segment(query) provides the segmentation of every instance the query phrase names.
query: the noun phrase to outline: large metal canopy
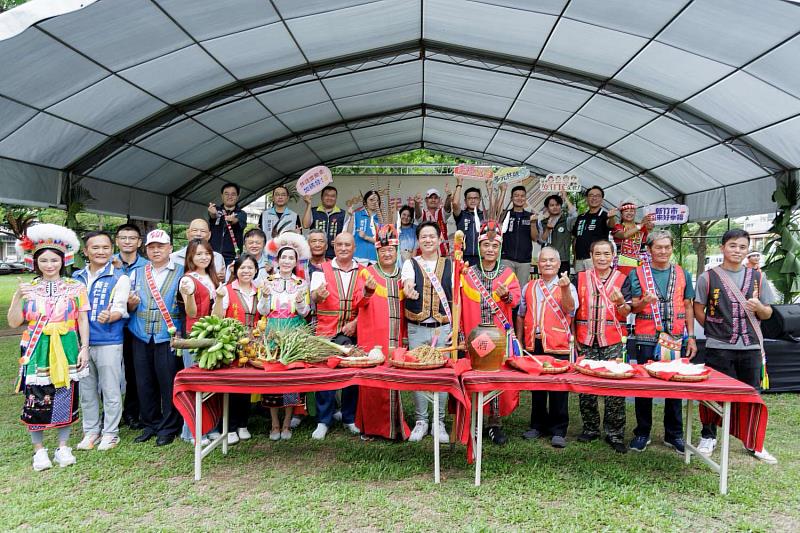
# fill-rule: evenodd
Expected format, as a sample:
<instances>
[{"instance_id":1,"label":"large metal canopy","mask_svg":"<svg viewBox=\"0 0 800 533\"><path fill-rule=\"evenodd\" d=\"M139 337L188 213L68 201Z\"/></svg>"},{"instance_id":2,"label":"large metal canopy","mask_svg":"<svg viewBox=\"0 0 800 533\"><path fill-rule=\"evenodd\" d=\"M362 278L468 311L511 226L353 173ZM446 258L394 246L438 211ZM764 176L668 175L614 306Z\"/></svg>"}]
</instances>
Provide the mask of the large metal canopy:
<instances>
[{"instance_id":1,"label":"large metal canopy","mask_svg":"<svg viewBox=\"0 0 800 533\"><path fill-rule=\"evenodd\" d=\"M317 163L331 165L423 147L503 165L525 164L538 173L576 173L584 183L605 186L610 204L631 196L645 203L675 200L686 202L696 220L771 211L775 176L800 165L800 5L785 0L484 0L34 0L0 16L0 198L6 201L59 205L64 185L78 179L96 199L93 210L144 218L186 220L202 212L227 180L241 185L245 204Z\"/></svg>"}]
</instances>

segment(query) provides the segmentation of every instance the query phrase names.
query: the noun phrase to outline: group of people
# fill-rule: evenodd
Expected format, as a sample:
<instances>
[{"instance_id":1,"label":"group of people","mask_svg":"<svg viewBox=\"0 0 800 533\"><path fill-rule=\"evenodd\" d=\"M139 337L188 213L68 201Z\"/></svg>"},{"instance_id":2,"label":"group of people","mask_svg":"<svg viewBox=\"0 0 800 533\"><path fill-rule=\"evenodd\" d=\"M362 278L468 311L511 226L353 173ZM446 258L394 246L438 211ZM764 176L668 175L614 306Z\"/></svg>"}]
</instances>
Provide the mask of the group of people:
<instances>
[{"instance_id":1,"label":"group of people","mask_svg":"<svg viewBox=\"0 0 800 533\"><path fill-rule=\"evenodd\" d=\"M178 356L169 343L172 335L185 335L199 318L210 315L233 318L254 329L263 316L268 330L308 324L321 336L368 351L378 347L388 356L395 347L452 346L480 325L496 327L527 352L565 359L576 356L606 360L627 357L627 315L635 314L635 360L657 359L667 345L691 359L696 355L695 320L706 328L706 365L759 388L763 346L758 322L771 316L772 291L759 270L741 264L749 250L749 235L741 230L729 230L722 238L723 265L700 275L695 288L690 275L672 261L673 239L670 232L656 230L650 220L634 222L636 206L629 202L605 212L601 187L586 190L588 211L580 216L565 194L546 197L541 215L526 210L527 192L521 185L512 189L509 207L493 220L481 206L482 192L457 180L454 192L432 189L393 209L392 220L382 220L379 192L369 190L360 209L337 207L337 189L329 185L320 193L321 203L314 208L308 196L302 216L288 208L289 190L281 186L272 191L273 205L262 213L259 226L247 230L235 183L223 185L221 204L209 204L207 219L193 220L187 229L188 246L174 252L170 235L158 228L144 235L136 224L122 224L113 235L98 230L82 236L87 265L67 278L67 269L82 246L74 232L48 223L29 227L17 245L37 277L16 290L7 316L10 326L28 325L21 342L22 362L18 387L25 397L22 416L34 445L33 469L42 470L53 466L42 438L43 429L57 428L59 445L52 459L61 467L76 462L68 442L71 425L82 411L83 436L78 450L109 450L118 445L120 424L142 431L133 441L169 445L177 437L194 440L172 402L174 375L195 362L187 351ZM290 439L305 410L317 413L313 439L323 439L337 420L351 433L417 442L437 428L442 442L449 442L443 409L437 421L429 418L430 393L413 392L413 427L406 423L399 392L352 386L341 391L263 396L261 403L270 411L272 440ZM583 428L576 440L586 443L602 437L616 452L644 451L651 441L652 400L636 398L636 424L632 440L625 444L625 398L605 397L602 425L597 396L582 394L578 396ZM527 439L549 436L552 447L565 448L569 416L567 392L534 392ZM489 404L488 436L497 446L508 442L501 420L518 406L518 394L503 393ZM249 439L250 394L231 397L229 444ZM680 400L665 400L665 445L684 452ZM458 280L446 223L451 215L463 235L463 269ZM698 451L711 455L716 443L715 426L704 426ZM532 280L532 254L537 241L542 246L535 261L539 276ZM777 462L765 449L752 454L769 464ZM454 318L456 296L460 302L459 320Z\"/></svg>"}]
</instances>

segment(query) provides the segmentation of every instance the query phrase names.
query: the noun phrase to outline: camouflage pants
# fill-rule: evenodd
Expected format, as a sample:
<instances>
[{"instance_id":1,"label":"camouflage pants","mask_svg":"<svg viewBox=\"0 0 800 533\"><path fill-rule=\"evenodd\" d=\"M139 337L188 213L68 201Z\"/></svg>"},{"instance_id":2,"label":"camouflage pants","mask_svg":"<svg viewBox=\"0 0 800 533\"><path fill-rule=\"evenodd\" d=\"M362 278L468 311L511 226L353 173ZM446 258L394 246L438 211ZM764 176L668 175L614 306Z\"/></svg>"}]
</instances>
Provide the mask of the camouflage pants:
<instances>
[{"instance_id":1,"label":"camouflage pants","mask_svg":"<svg viewBox=\"0 0 800 533\"><path fill-rule=\"evenodd\" d=\"M606 435L611 441L620 442L624 441L625 425L625 397L619 397L605 396L604 401L603 429ZM583 433L600 436L600 417L598 405L598 395L579 394L579 404L583 425ZM606 347L578 345L578 353L588 359L603 360L609 360L623 357L623 345L620 343Z\"/></svg>"}]
</instances>

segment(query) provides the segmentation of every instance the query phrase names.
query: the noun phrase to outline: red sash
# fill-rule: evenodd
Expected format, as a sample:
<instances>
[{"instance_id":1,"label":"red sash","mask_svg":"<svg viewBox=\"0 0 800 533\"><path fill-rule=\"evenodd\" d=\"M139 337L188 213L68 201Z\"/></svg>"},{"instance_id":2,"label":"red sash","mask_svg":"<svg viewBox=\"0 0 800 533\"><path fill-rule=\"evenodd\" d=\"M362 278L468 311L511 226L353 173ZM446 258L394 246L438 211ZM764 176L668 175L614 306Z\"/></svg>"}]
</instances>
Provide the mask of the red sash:
<instances>
[{"instance_id":1,"label":"red sash","mask_svg":"<svg viewBox=\"0 0 800 533\"><path fill-rule=\"evenodd\" d=\"M152 263L148 263L144 270L147 283L152 296L169 330L175 328L171 315L167 309L162 296L156 284L152 271Z\"/></svg>"},{"instance_id":2,"label":"red sash","mask_svg":"<svg viewBox=\"0 0 800 533\"><path fill-rule=\"evenodd\" d=\"M514 329L492 296L480 280L475 271L475 267L471 267L467 269L467 275L480 293L482 299L486 301L490 308L494 316L498 319L505 329L505 333L510 336L511 339L516 345L521 346L516 336ZM515 354L512 347L509 353L515 356L521 355L520 351Z\"/></svg>"}]
</instances>

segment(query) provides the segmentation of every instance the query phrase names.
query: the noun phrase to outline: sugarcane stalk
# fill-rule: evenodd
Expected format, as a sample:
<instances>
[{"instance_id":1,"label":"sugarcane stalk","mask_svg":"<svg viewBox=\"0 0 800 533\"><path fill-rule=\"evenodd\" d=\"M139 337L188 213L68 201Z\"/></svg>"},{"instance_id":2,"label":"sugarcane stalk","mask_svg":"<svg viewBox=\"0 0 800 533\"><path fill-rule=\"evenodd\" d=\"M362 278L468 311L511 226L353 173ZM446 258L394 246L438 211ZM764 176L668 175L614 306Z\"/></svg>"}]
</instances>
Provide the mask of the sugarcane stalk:
<instances>
[{"instance_id":1,"label":"sugarcane stalk","mask_svg":"<svg viewBox=\"0 0 800 533\"><path fill-rule=\"evenodd\" d=\"M192 349L209 348L217 342L214 338L206 339L186 339L175 337L171 337L170 344L171 348L176 349Z\"/></svg>"}]
</instances>

